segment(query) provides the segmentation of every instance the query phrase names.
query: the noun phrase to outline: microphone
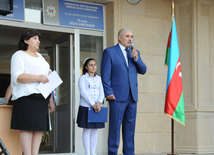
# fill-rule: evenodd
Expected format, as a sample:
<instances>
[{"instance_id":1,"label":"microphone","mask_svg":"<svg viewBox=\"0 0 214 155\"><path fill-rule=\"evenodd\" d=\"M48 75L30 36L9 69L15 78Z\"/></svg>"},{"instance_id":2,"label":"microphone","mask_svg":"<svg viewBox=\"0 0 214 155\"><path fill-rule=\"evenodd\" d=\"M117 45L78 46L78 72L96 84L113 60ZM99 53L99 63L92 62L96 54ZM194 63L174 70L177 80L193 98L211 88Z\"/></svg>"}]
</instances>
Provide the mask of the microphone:
<instances>
[{"instance_id":1,"label":"microphone","mask_svg":"<svg viewBox=\"0 0 214 155\"><path fill-rule=\"evenodd\" d=\"M132 44L129 46L131 46L131 50L135 49L134 48L134 43L130 43Z\"/></svg>"},{"instance_id":2,"label":"microphone","mask_svg":"<svg viewBox=\"0 0 214 155\"><path fill-rule=\"evenodd\" d=\"M131 46L131 52L134 48L134 43L131 43L130 48ZM136 58L134 56L134 61L136 61Z\"/></svg>"}]
</instances>

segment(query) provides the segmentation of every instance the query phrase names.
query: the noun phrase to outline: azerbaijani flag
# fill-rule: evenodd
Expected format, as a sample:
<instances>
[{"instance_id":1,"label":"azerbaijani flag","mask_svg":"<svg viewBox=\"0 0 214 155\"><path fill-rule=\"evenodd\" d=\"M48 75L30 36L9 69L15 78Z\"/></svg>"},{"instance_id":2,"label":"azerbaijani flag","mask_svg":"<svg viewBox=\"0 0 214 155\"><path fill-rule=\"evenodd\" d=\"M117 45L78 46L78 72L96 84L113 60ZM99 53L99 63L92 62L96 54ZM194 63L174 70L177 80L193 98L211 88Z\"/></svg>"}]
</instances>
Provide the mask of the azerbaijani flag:
<instances>
[{"instance_id":1,"label":"azerbaijani flag","mask_svg":"<svg viewBox=\"0 0 214 155\"><path fill-rule=\"evenodd\" d=\"M176 25L175 19L174 17L171 33L171 40L170 44L168 41L168 44L170 49L168 63L168 69L167 82L166 89L165 108L164 110L165 114L166 114L175 120L185 125L185 121L184 102L183 94L182 79L181 66L179 52L178 42L177 38Z\"/></svg>"},{"instance_id":2,"label":"azerbaijani flag","mask_svg":"<svg viewBox=\"0 0 214 155\"><path fill-rule=\"evenodd\" d=\"M168 39L167 47L166 52L165 63L168 67L169 57L170 50L171 38L171 31L170 31Z\"/></svg>"}]
</instances>

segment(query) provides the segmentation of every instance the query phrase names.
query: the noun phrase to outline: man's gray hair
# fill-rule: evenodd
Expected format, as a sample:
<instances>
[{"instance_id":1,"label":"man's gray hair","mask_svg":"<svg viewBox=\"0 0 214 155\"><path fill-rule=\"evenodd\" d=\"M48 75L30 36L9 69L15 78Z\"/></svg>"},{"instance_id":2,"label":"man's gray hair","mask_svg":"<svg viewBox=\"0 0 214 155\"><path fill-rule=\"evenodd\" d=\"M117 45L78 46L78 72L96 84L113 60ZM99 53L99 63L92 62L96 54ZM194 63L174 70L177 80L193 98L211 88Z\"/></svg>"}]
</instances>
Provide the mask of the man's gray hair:
<instances>
[{"instance_id":1,"label":"man's gray hair","mask_svg":"<svg viewBox=\"0 0 214 155\"><path fill-rule=\"evenodd\" d=\"M131 30L127 28L125 28L121 29L118 33L118 37L121 36L123 36L125 31L132 32Z\"/></svg>"}]
</instances>

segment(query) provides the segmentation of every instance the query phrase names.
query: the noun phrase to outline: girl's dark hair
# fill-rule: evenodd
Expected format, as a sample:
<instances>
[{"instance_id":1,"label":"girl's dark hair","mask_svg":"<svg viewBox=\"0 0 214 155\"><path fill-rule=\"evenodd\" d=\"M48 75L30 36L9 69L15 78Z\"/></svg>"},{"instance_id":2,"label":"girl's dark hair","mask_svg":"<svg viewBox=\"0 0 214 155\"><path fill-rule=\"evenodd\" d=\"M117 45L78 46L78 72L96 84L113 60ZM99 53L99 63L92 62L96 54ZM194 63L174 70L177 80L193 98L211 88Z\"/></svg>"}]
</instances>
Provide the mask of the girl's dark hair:
<instances>
[{"instance_id":1,"label":"girl's dark hair","mask_svg":"<svg viewBox=\"0 0 214 155\"><path fill-rule=\"evenodd\" d=\"M37 30L33 29L29 29L25 31L21 34L21 35L18 45L18 50L22 50L26 51L28 47L28 44L27 44L23 41L28 40L32 37L37 36L38 36L40 39L41 35Z\"/></svg>"},{"instance_id":2,"label":"girl's dark hair","mask_svg":"<svg viewBox=\"0 0 214 155\"><path fill-rule=\"evenodd\" d=\"M89 71L86 69L86 67L91 60L94 60L96 62L94 58L89 58L86 60L85 61L83 65L83 70L82 68L83 75L87 72Z\"/></svg>"}]
</instances>

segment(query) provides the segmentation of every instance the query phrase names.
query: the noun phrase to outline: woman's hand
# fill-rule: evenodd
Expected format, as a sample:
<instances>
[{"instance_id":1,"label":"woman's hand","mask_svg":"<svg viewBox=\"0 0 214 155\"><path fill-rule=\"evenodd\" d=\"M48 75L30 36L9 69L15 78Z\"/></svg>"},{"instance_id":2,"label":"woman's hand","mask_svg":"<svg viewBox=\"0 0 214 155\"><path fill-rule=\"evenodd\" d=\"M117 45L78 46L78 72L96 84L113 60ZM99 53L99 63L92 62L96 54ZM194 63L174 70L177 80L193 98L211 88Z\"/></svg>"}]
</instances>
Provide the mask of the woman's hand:
<instances>
[{"instance_id":1,"label":"woman's hand","mask_svg":"<svg viewBox=\"0 0 214 155\"><path fill-rule=\"evenodd\" d=\"M46 83L50 81L49 80L48 77L42 74L43 75L38 75L39 81L40 82Z\"/></svg>"},{"instance_id":2,"label":"woman's hand","mask_svg":"<svg viewBox=\"0 0 214 155\"><path fill-rule=\"evenodd\" d=\"M101 102L99 102L97 103L92 106L95 111L95 112L99 112L101 109Z\"/></svg>"},{"instance_id":3,"label":"woman's hand","mask_svg":"<svg viewBox=\"0 0 214 155\"><path fill-rule=\"evenodd\" d=\"M52 112L55 110L55 105L53 103L53 98L51 94L51 98L49 100L49 111Z\"/></svg>"},{"instance_id":4,"label":"woman's hand","mask_svg":"<svg viewBox=\"0 0 214 155\"><path fill-rule=\"evenodd\" d=\"M97 112L100 112L101 108L101 102L99 102L95 105L97 105Z\"/></svg>"},{"instance_id":5,"label":"woman's hand","mask_svg":"<svg viewBox=\"0 0 214 155\"><path fill-rule=\"evenodd\" d=\"M97 105L95 104L92 106L95 111L96 113L97 111Z\"/></svg>"}]
</instances>

